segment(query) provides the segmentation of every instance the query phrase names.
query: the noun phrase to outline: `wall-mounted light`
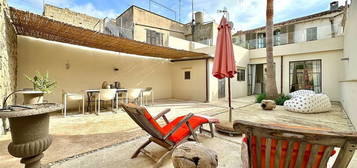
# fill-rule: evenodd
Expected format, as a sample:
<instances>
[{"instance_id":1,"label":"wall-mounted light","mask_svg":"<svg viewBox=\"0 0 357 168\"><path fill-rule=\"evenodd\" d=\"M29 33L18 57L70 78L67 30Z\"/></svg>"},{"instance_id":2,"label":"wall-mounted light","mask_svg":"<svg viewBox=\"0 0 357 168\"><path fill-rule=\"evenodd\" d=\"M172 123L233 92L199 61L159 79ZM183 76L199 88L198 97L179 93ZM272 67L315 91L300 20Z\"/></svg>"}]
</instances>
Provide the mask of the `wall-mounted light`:
<instances>
[{"instance_id":1,"label":"wall-mounted light","mask_svg":"<svg viewBox=\"0 0 357 168\"><path fill-rule=\"evenodd\" d=\"M70 69L70 64L68 60L67 59L67 64L66 62L65 67L67 70Z\"/></svg>"},{"instance_id":2,"label":"wall-mounted light","mask_svg":"<svg viewBox=\"0 0 357 168\"><path fill-rule=\"evenodd\" d=\"M119 68L115 67L112 69L115 71L119 71Z\"/></svg>"}]
</instances>

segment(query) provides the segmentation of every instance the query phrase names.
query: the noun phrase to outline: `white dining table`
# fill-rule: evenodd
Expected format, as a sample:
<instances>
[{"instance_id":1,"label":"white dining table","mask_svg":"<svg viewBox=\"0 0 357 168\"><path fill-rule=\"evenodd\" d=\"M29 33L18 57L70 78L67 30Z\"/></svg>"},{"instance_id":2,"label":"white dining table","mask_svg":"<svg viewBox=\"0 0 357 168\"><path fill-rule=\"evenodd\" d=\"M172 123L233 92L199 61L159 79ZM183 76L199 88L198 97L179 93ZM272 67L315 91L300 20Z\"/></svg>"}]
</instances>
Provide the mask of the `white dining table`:
<instances>
[{"instance_id":1,"label":"white dining table","mask_svg":"<svg viewBox=\"0 0 357 168\"><path fill-rule=\"evenodd\" d=\"M100 89L85 89L87 90L83 90L84 97L86 94L87 96L87 111L88 113L91 109L89 108L91 108L91 104L92 100L91 100L94 94L98 94L100 91ZM119 93L125 93L126 97L125 98L125 103L128 103L128 90L123 88L118 88L120 89L115 89L117 90L116 97L116 108L118 108L118 103Z\"/></svg>"}]
</instances>

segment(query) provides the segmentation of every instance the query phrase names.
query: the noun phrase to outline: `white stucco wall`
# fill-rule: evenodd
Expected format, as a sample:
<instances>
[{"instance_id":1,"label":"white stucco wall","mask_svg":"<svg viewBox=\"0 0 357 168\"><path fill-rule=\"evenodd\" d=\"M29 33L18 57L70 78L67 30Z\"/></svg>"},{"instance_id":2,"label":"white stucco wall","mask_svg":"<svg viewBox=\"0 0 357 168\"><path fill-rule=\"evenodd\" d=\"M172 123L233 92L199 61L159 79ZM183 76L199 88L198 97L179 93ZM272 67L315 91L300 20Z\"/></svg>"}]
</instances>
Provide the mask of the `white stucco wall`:
<instances>
[{"instance_id":1,"label":"white stucco wall","mask_svg":"<svg viewBox=\"0 0 357 168\"><path fill-rule=\"evenodd\" d=\"M343 65L341 61L340 61L343 56L342 45L340 48L334 48L339 45L344 41L340 41L344 38L335 38L329 40L327 39L323 40L319 40L311 42L300 43L285 45L288 48L279 47L278 51L275 51L276 47L274 47L274 56L274 60L276 68L276 80L277 86L279 93L281 90L281 57L283 57L283 83L282 81L283 93L285 94L289 93L289 62L294 61L313 60L320 59L322 62L322 92L328 94L332 101L340 101L341 94L339 88L339 81L342 80L343 74ZM261 64L266 63L265 53L260 49L255 50L251 50L250 53L251 58L250 60L250 64ZM335 44L334 47L329 48L323 51L322 49L329 46ZM287 55L276 55L276 53L283 53ZM332 48L336 50L329 50ZM300 47L300 53L298 51ZM252 59L252 54L254 56Z\"/></svg>"},{"instance_id":2,"label":"white stucco wall","mask_svg":"<svg viewBox=\"0 0 357 168\"><path fill-rule=\"evenodd\" d=\"M343 74L342 69L342 62L341 64L340 60L342 57L342 50L338 50L336 51L332 51L313 53L309 53L296 55L284 56L284 60L283 67L284 70L283 75L284 82L283 83L283 92L285 93L289 93L289 62L291 61L312 60L316 60L320 59L322 64L322 82L322 93L326 93L330 98L333 101L340 101L340 97L339 82L342 78L341 74Z\"/></svg>"},{"instance_id":3,"label":"white stucco wall","mask_svg":"<svg viewBox=\"0 0 357 168\"><path fill-rule=\"evenodd\" d=\"M210 46L201 43L195 42L190 41L186 40L171 36L169 36L168 39L168 47L181 50L185 50L190 51L196 49L209 47Z\"/></svg>"},{"instance_id":4,"label":"white stucco wall","mask_svg":"<svg viewBox=\"0 0 357 168\"><path fill-rule=\"evenodd\" d=\"M192 61L186 61L174 62L171 68L172 68L172 75L171 73L172 81L172 97L177 99L188 100L205 101L206 99L206 60L196 60ZM184 77L184 73L185 71L189 71L191 75L189 80L185 80Z\"/></svg>"},{"instance_id":5,"label":"white stucco wall","mask_svg":"<svg viewBox=\"0 0 357 168\"><path fill-rule=\"evenodd\" d=\"M247 67L249 60L249 50L246 49L242 47L235 45L233 45L234 54L235 56L236 66L239 67L245 67L246 69L246 80L244 81L237 81L237 77L231 78L231 80L232 98L236 98L240 97L247 96ZM209 63L209 100L212 101L218 100L218 79L213 76L212 73L213 63L213 59L211 59ZM193 51L206 53L213 56L215 55L215 47L217 46L211 46L202 48L196 49L193 50ZM228 97L228 80L226 80L226 97Z\"/></svg>"},{"instance_id":6,"label":"white stucco wall","mask_svg":"<svg viewBox=\"0 0 357 168\"><path fill-rule=\"evenodd\" d=\"M329 51L339 50L343 50L344 46L344 36L338 36L334 38L329 38L320 40L305 42L296 43L278 46L275 46L273 52L274 56L295 55L300 54L311 53ZM257 49L249 50L249 54L251 59L257 58L261 58L266 57L266 49L264 48L259 48L261 49Z\"/></svg>"},{"instance_id":7,"label":"white stucco wall","mask_svg":"<svg viewBox=\"0 0 357 168\"><path fill-rule=\"evenodd\" d=\"M242 47L235 45L233 45L234 52L235 56L236 66L240 67L241 68L245 68L245 81L238 81L236 76L231 80L232 92L232 97L234 98L247 96L247 87L248 75L247 77L249 58L249 50L246 49Z\"/></svg>"},{"instance_id":8,"label":"white stucco wall","mask_svg":"<svg viewBox=\"0 0 357 168\"><path fill-rule=\"evenodd\" d=\"M153 87L155 95L155 99L168 98L172 98L171 89L171 64L168 60L151 58L147 57L131 56L114 52L94 49L67 44L32 38L30 37L18 36L18 88L32 88L31 83L25 79L24 74L31 76L37 71L49 73L50 78L57 81L57 87L53 93L45 96L45 99L51 102L61 102L61 95L62 89L72 92L79 92L85 89L93 89L100 88L103 81L107 81L111 83L118 80L124 88L138 88ZM67 62L71 67L66 69ZM114 71L113 68L118 68L120 71Z\"/></svg>"},{"instance_id":9,"label":"white stucco wall","mask_svg":"<svg viewBox=\"0 0 357 168\"><path fill-rule=\"evenodd\" d=\"M341 61L344 66L344 78L341 82L341 102L345 110L349 116L354 126L357 127L357 102L356 104L357 96L357 46L356 48L357 40L357 21L356 23L357 17L357 4L356 0L353 0L349 9L348 10L346 24L345 28L344 51L344 58L348 58L348 60Z\"/></svg>"},{"instance_id":10,"label":"white stucco wall","mask_svg":"<svg viewBox=\"0 0 357 168\"><path fill-rule=\"evenodd\" d=\"M323 16L324 19L317 19L312 21L300 23L295 24L294 29L295 27L294 37L294 41L297 42L302 42L306 41L306 29L309 28L313 27L317 27L317 40L325 39L327 38L331 38L332 33L331 28L331 24L329 20L329 17L335 16L337 14L331 14L329 15ZM335 32L340 35L342 30L341 23L343 15L341 14L334 18L334 26Z\"/></svg>"}]
</instances>

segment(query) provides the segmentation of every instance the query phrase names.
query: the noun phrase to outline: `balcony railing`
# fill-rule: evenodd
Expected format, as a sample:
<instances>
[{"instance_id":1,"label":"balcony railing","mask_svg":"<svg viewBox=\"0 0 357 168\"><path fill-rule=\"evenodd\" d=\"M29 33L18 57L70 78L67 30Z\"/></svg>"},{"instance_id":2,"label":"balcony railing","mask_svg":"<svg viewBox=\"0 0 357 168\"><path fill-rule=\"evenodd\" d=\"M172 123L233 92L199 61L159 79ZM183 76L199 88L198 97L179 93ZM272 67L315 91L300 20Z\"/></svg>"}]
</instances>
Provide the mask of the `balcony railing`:
<instances>
[{"instance_id":1,"label":"balcony railing","mask_svg":"<svg viewBox=\"0 0 357 168\"><path fill-rule=\"evenodd\" d=\"M117 25L116 24L116 23L108 19L104 19L103 21L103 25L101 31L103 33L111 35L118 37L123 37L129 39L133 39L133 29L131 28L127 28L121 27Z\"/></svg>"},{"instance_id":2,"label":"balcony railing","mask_svg":"<svg viewBox=\"0 0 357 168\"><path fill-rule=\"evenodd\" d=\"M204 45L212 46L213 44L213 40L211 39L205 39L207 40L203 40L197 41L197 43L206 44Z\"/></svg>"},{"instance_id":3,"label":"balcony railing","mask_svg":"<svg viewBox=\"0 0 357 168\"><path fill-rule=\"evenodd\" d=\"M334 38L335 37L343 34L343 27L339 24L334 26L334 33L330 33L332 29L330 25L322 26L317 26L316 32L316 36L314 32L308 34L306 29L310 27L302 27L300 28L299 25L295 26L295 29L301 29L297 31L287 33L283 33L277 34L273 36L273 42L274 46L284 45L288 44L304 42L308 41L312 41L330 38ZM246 41L240 41L238 40L234 41L234 45L235 44L248 49L252 49L265 48L266 46L266 41L265 37L263 38L259 38Z\"/></svg>"}]
</instances>

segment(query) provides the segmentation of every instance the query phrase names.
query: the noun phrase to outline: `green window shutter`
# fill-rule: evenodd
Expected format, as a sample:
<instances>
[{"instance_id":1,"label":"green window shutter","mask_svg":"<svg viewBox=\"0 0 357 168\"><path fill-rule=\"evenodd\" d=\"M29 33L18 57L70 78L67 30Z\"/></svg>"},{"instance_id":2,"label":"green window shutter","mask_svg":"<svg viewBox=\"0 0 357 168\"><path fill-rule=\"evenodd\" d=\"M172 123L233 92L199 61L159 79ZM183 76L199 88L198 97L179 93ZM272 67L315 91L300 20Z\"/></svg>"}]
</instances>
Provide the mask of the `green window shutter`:
<instances>
[{"instance_id":1,"label":"green window shutter","mask_svg":"<svg viewBox=\"0 0 357 168\"><path fill-rule=\"evenodd\" d=\"M287 27L288 31L288 42L289 44L294 43L294 32L295 26L293 23L292 25L288 25Z\"/></svg>"},{"instance_id":2,"label":"green window shutter","mask_svg":"<svg viewBox=\"0 0 357 168\"><path fill-rule=\"evenodd\" d=\"M283 45L288 43L288 27L286 26L282 26L280 30L281 30L281 35L279 36L281 36L280 40L280 44Z\"/></svg>"},{"instance_id":3,"label":"green window shutter","mask_svg":"<svg viewBox=\"0 0 357 168\"><path fill-rule=\"evenodd\" d=\"M312 41L317 40L317 27L310 27L312 28L307 28L306 31L306 41Z\"/></svg>"}]
</instances>

